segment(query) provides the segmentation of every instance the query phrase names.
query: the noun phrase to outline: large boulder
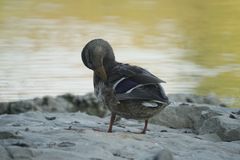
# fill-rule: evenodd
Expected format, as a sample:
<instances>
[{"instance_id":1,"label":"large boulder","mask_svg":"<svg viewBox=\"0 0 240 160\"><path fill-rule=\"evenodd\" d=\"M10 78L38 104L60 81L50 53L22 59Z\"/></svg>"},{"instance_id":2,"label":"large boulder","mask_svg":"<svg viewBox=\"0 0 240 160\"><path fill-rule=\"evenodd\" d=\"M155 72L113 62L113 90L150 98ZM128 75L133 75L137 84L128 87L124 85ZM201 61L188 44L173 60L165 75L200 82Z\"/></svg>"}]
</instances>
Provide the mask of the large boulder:
<instances>
[{"instance_id":1,"label":"large boulder","mask_svg":"<svg viewBox=\"0 0 240 160\"><path fill-rule=\"evenodd\" d=\"M240 140L240 116L238 113L239 109L235 109L227 108L216 106L206 104L184 103L173 103L167 107L161 112L157 115L151 119L151 123L163 125L173 128L188 128L192 129L194 133L201 134L207 134L216 133L221 139L225 141L229 141Z\"/></svg>"}]
</instances>

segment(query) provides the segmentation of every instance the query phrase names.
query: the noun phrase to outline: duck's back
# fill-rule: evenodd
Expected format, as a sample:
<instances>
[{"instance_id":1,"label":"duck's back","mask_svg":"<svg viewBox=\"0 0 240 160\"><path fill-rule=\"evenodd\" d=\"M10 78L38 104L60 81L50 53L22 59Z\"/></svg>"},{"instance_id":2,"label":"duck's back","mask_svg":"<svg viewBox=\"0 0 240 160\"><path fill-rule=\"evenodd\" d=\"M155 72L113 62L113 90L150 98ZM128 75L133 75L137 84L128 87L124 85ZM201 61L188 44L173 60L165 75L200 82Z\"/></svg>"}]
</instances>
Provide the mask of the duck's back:
<instances>
[{"instance_id":1,"label":"duck's back","mask_svg":"<svg viewBox=\"0 0 240 160\"><path fill-rule=\"evenodd\" d=\"M120 101L123 100L137 99L152 100L161 101L162 103L166 103L168 102L168 98L165 93L160 83L165 83L165 82L152 74L148 71L144 69L137 66L130 66L132 65L118 63L115 67L110 70L109 75L108 83L112 86L113 91Z\"/></svg>"},{"instance_id":2,"label":"duck's back","mask_svg":"<svg viewBox=\"0 0 240 160\"><path fill-rule=\"evenodd\" d=\"M111 93L107 95L107 101L115 102L117 104L108 103L110 110L124 117L129 118L141 119L148 118L152 116L161 110L169 104L168 98L165 93L160 83L164 82L146 70L142 68L135 66L130 66L132 65L118 63L117 65L110 70L108 74L109 76L107 84L111 89Z\"/></svg>"}]
</instances>

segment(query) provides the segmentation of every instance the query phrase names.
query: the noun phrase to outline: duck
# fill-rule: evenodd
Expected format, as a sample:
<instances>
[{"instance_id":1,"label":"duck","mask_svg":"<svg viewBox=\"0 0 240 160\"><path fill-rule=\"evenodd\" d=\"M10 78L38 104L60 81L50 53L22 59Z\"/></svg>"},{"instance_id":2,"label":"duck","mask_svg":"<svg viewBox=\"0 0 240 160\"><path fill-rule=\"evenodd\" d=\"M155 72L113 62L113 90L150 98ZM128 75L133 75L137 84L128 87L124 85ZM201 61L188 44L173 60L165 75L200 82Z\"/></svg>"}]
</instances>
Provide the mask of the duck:
<instances>
[{"instance_id":1,"label":"duck","mask_svg":"<svg viewBox=\"0 0 240 160\"><path fill-rule=\"evenodd\" d=\"M154 75L147 70L142 68L138 66L122 63L116 61L113 49L110 44L106 41L102 39L93 39L86 44L83 48L81 53L81 57L83 62L85 66L93 71L93 78L94 92L99 101L101 101L110 110L111 114L110 122L109 123L108 132L112 132L113 125L117 115L118 116L128 119L144 120L145 124L141 133L146 134L149 119L161 111L170 104L169 100L161 84L165 82Z\"/></svg>"}]
</instances>

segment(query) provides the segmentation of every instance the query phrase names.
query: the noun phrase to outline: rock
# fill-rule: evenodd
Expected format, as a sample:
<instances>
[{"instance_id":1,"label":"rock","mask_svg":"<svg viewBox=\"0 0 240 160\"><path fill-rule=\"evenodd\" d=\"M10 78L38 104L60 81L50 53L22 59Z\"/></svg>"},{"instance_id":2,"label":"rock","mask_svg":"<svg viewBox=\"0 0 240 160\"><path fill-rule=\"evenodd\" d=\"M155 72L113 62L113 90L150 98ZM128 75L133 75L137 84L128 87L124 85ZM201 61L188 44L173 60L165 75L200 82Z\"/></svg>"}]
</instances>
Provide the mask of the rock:
<instances>
[{"instance_id":1,"label":"rock","mask_svg":"<svg viewBox=\"0 0 240 160\"><path fill-rule=\"evenodd\" d=\"M5 102L4 103L0 103L0 115L3 114L7 113L8 111L9 103Z\"/></svg>"},{"instance_id":2,"label":"rock","mask_svg":"<svg viewBox=\"0 0 240 160\"><path fill-rule=\"evenodd\" d=\"M218 106L224 106L222 102L215 96L211 95L207 96L200 96L189 94L170 94L169 97L172 103L150 121L155 124L165 125L171 128L186 128L191 129L194 133L203 135L204 134L217 134L222 140L227 141L239 140L240 133L239 128L240 111L236 109L230 109ZM104 117L108 115L109 111L105 106L98 102L95 96L91 93L84 96L78 96L70 94L66 94L56 97L46 96L42 98L36 98L31 100L27 100L16 102L0 103L0 113L14 114L19 113L30 111L53 112L75 112L79 111L84 112L90 115L95 115L100 117ZM56 121L57 117L46 116L45 119L50 121L52 120ZM18 122L11 124L15 127L21 127L21 122ZM26 131L32 130L25 126ZM126 128L123 125L122 128Z\"/></svg>"},{"instance_id":3,"label":"rock","mask_svg":"<svg viewBox=\"0 0 240 160\"><path fill-rule=\"evenodd\" d=\"M13 159L9 156L8 151L5 149L6 148L0 145L0 151L1 159L4 160L11 160Z\"/></svg>"},{"instance_id":4,"label":"rock","mask_svg":"<svg viewBox=\"0 0 240 160\"><path fill-rule=\"evenodd\" d=\"M211 95L207 96L200 96L189 94L170 94L169 97L172 103L150 121L155 124L165 125L171 128L175 128L180 129L184 128L191 129L194 133L203 135L206 134L215 134L225 141L230 141L239 140L240 131L239 122L240 118L239 109L232 109L219 106L224 106L222 102L215 96ZM75 112L80 111L86 113L90 115L95 115L100 117L104 117L108 115L109 111L105 106L98 102L95 96L91 93L84 96L78 96L70 94L66 94L56 97L46 96L42 98L36 98L31 100L27 100L16 102L0 103L0 113L14 114L19 113L30 111L53 112ZM46 116L45 119L51 121L55 121L58 117ZM9 124L15 127L23 127L19 120L17 123ZM32 130L27 127L25 127L25 131ZM117 125L120 127L125 128L125 126ZM77 121L75 122L82 123Z\"/></svg>"},{"instance_id":5,"label":"rock","mask_svg":"<svg viewBox=\"0 0 240 160\"><path fill-rule=\"evenodd\" d=\"M169 94L168 96L171 102L178 102L185 103L183 102L189 103L202 104L206 104L225 107L228 105L225 104L215 95L202 96L191 94Z\"/></svg>"},{"instance_id":6,"label":"rock","mask_svg":"<svg viewBox=\"0 0 240 160\"><path fill-rule=\"evenodd\" d=\"M18 142L16 143L12 143L13 146L26 147L30 147L30 145L26 143L22 142Z\"/></svg>"},{"instance_id":7,"label":"rock","mask_svg":"<svg viewBox=\"0 0 240 160\"><path fill-rule=\"evenodd\" d=\"M33 101L44 111L47 112L65 112L71 110L71 109L73 106L73 104L67 101L63 98L59 97L53 98L55 97L46 96L44 97L40 100L36 101L37 100Z\"/></svg>"},{"instance_id":8,"label":"rock","mask_svg":"<svg viewBox=\"0 0 240 160\"><path fill-rule=\"evenodd\" d=\"M15 135L17 134L12 132L6 131L0 131L0 139L20 139L21 137L17 135Z\"/></svg>"},{"instance_id":9,"label":"rock","mask_svg":"<svg viewBox=\"0 0 240 160\"><path fill-rule=\"evenodd\" d=\"M70 94L68 94L61 96L68 100L69 102L73 103L74 107L71 109L71 113L72 112L80 111L86 113L90 115L95 115L101 117L102 117L106 116L109 112L106 106L99 102L93 93L89 93L84 96L74 96Z\"/></svg>"},{"instance_id":10,"label":"rock","mask_svg":"<svg viewBox=\"0 0 240 160\"><path fill-rule=\"evenodd\" d=\"M52 117L46 116L45 118L48 120L55 120L56 118L57 117Z\"/></svg>"},{"instance_id":11,"label":"rock","mask_svg":"<svg viewBox=\"0 0 240 160\"><path fill-rule=\"evenodd\" d=\"M59 147L70 147L75 146L75 143L67 142L62 142L57 145Z\"/></svg>"},{"instance_id":12,"label":"rock","mask_svg":"<svg viewBox=\"0 0 240 160\"><path fill-rule=\"evenodd\" d=\"M14 146L10 146L6 147L6 149L8 153L9 156L13 159L22 160L31 159L36 156L34 151L33 150L29 148L25 148Z\"/></svg>"},{"instance_id":13,"label":"rock","mask_svg":"<svg viewBox=\"0 0 240 160\"><path fill-rule=\"evenodd\" d=\"M173 156L171 152L172 151L167 150L169 149L164 149L160 151L159 150L159 154L158 152L157 154L154 158L153 160L174 160Z\"/></svg>"},{"instance_id":14,"label":"rock","mask_svg":"<svg viewBox=\"0 0 240 160\"><path fill-rule=\"evenodd\" d=\"M222 140L227 141L231 141L240 140L240 116L235 115L234 118L228 116L233 112L235 113L237 109L233 109L220 107L204 104L182 103L176 103L168 106L161 112L150 121L155 124L159 124L174 128L189 128L193 130L197 134L209 134L216 133Z\"/></svg>"},{"instance_id":15,"label":"rock","mask_svg":"<svg viewBox=\"0 0 240 160\"><path fill-rule=\"evenodd\" d=\"M237 119L232 119L227 116L215 116L217 117L212 117L205 120L202 125L198 128L198 132L199 134L216 133L221 139L225 141L229 141L240 140L240 119L236 120Z\"/></svg>"},{"instance_id":16,"label":"rock","mask_svg":"<svg viewBox=\"0 0 240 160\"><path fill-rule=\"evenodd\" d=\"M29 111L55 112L75 112L80 111L86 113L90 115L95 115L101 117L107 116L109 113L108 109L103 104L99 103L93 93L88 93L87 95L81 96L76 95L68 94L61 95L56 97L46 96L42 98L36 98L29 100L23 100L15 102L8 102L0 103L0 114L12 114L23 113ZM216 96L212 95L206 96L199 96L191 94L170 94L169 97L171 102L174 103L179 102L183 103L202 104L208 104L218 106L226 106L226 104L225 104L219 100Z\"/></svg>"},{"instance_id":17,"label":"rock","mask_svg":"<svg viewBox=\"0 0 240 160\"><path fill-rule=\"evenodd\" d=\"M35 105L35 103L33 101L29 100L25 101L13 102L10 102L8 106L7 113L16 114L16 113L20 113L28 111L36 111L40 109L40 107L39 109L37 105Z\"/></svg>"},{"instance_id":18,"label":"rock","mask_svg":"<svg viewBox=\"0 0 240 160\"><path fill-rule=\"evenodd\" d=\"M233 112L231 113L235 115L240 115L240 110Z\"/></svg>"},{"instance_id":19,"label":"rock","mask_svg":"<svg viewBox=\"0 0 240 160\"><path fill-rule=\"evenodd\" d=\"M174 103L176 104L171 104L168 106L161 112L150 121L156 124L158 123L174 128L190 128L194 129L199 127L199 124L200 126L202 122L200 120L205 118L206 119L210 116L215 116L220 115L223 113L221 111L215 110L209 110L209 106L207 105L194 104L180 103Z\"/></svg>"},{"instance_id":20,"label":"rock","mask_svg":"<svg viewBox=\"0 0 240 160\"><path fill-rule=\"evenodd\" d=\"M197 134L189 132L185 133L186 129L172 129L164 126L149 124L149 130L145 135L141 134L136 134L142 131L143 123L135 120L130 120L122 119L118 121L118 125L113 126L113 133L107 133L108 123L110 117L102 118L94 116L90 116L84 113L79 112L73 113L53 113L31 112L8 115L0 115L0 134L5 132L14 133L18 132L22 139L10 138L7 136L0 138L0 150L1 160L20 159L37 159L41 160L45 159L58 160L77 160L81 159L104 160L140 159L147 160L157 159L164 160L190 160L194 159L205 160L210 160L214 159L223 160L240 160L240 141L224 142L219 139L213 134L195 135ZM44 117L57 117L54 121L49 121ZM11 125L18 123L21 125ZM223 116L226 118L233 119Z\"/></svg>"},{"instance_id":21,"label":"rock","mask_svg":"<svg viewBox=\"0 0 240 160\"><path fill-rule=\"evenodd\" d=\"M83 96L77 96L70 94L66 94L59 96L56 97L46 96L42 98L35 98L31 100L23 100L15 102L8 102L0 103L0 114L13 114L22 113L30 111L54 112L75 112L79 111L84 112L90 115L95 115L101 117L102 117L106 116L109 112L105 106L97 101L96 97L91 93L90 93Z\"/></svg>"},{"instance_id":22,"label":"rock","mask_svg":"<svg viewBox=\"0 0 240 160\"><path fill-rule=\"evenodd\" d=\"M230 113L229 118L236 119L237 119L236 116L235 117L232 113L231 115Z\"/></svg>"}]
</instances>

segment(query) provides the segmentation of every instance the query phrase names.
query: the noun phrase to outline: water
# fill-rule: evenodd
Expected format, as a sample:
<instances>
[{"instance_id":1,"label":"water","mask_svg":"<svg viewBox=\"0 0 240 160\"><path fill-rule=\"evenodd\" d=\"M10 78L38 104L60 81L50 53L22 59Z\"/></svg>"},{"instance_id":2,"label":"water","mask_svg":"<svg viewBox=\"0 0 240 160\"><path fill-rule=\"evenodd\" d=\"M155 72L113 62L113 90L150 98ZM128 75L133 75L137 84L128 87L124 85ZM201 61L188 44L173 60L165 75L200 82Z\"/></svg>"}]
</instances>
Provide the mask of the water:
<instances>
[{"instance_id":1,"label":"water","mask_svg":"<svg viewBox=\"0 0 240 160\"><path fill-rule=\"evenodd\" d=\"M107 0L99 1L95 0L91 1L44 0L40 1L34 0L0 0L0 101L11 101L49 95L58 95L68 92L81 95L93 91L92 80L92 72L85 67L81 61L80 54L83 47L89 40L96 38L103 38L111 43L118 61L142 66L167 82L164 86L167 93L193 93L205 95L210 94L215 94L221 97L227 97L240 98L240 0L215 0L209 1L181 0L164 0L134 1L130 0L116 1Z\"/></svg>"}]
</instances>

